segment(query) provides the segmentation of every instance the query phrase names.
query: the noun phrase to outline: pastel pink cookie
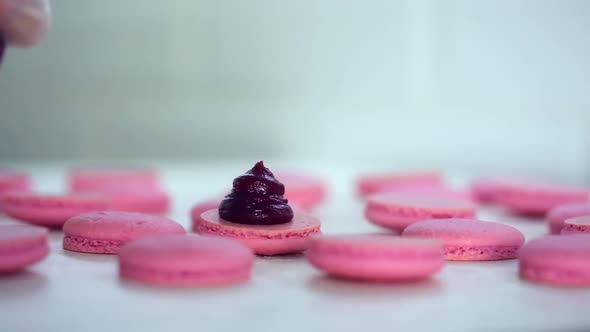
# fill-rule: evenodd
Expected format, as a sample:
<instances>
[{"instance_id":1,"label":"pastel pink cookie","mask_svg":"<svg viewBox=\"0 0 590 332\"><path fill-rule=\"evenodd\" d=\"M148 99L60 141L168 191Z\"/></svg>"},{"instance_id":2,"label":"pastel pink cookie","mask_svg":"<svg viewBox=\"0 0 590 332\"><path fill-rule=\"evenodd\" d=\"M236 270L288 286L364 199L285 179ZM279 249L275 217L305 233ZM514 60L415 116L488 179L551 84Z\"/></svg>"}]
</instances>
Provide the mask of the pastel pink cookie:
<instances>
[{"instance_id":1,"label":"pastel pink cookie","mask_svg":"<svg viewBox=\"0 0 590 332\"><path fill-rule=\"evenodd\" d=\"M578 233L585 234L590 234L590 215L585 215L587 216L583 216L567 219L565 222L565 227L561 230L561 234L580 234ZM589 240L590 242L590 237Z\"/></svg>"},{"instance_id":2,"label":"pastel pink cookie","mask_svg":"<svg viewBox=\"0 0 590 332\"><path fill-rule=\"evenodd\" d=\"M572 203L560 205L551 209L545 218L549 228L549 232L552 234L559 234L562 229L565 225L565 220L570 218L587 215L590 215L590 202L585 203Z\"/></svg>"},{"instance_id":3,"label":"pastel pink cookie","mask_svg":"<svg viewBox=\"0 0 590 332\"><path fill-rule=\"evenodd\" d=\"M402 281L426 278L438 272L444 266L444 259L442 253L442 242L420 239L401 238L396 236L382 235L336 235L334 236L315 236L311 238L307 258L310 263L317 268L333 276L352 279L375 281Z\"/></svg>"},{"instance_id":4,"label":"pastel pink cookie","mask_svg":"<svg viewBox=\"0 0 590 332\"><path fill-rule=\"evenodd\" d=\"M14 272L25 268L44 259L49 254L48 237L48 233L46 229L38 227L19 225L0 225L0 273Z\"/></svg>"},{"instance_id":5,"label":"pastel pink cookie","mask_svg":"<svg viewBox=\"0 0 590 332\"><path fill-rule=\"evenodd\" d=\"M387 192L405 187L418 187L439 186L443 185L444 179L442 175L438 172L432 171L426 171L422 172L397 172L377 174L361 176L357 181L357 187L359 194L363 197L376 193Z\"/></svg>"},{"instance_id":6,"label":"pastel pink cookie","mask_svg":"<svg viewBox=\"0 0 590 332\"><path fill-rule=\"evenodd\" d=\"M13 194L7 194L4 198L4 212L8 215L12 217L29 223L51 227L60 227L69 219L75 216L83 213L108 209L110 205L110 201L108 197L97 195L74 194L68 195L48 195L32 193L15 193Z\"/></svg>"},{"instance_id":7,"label":"pastel pink cookie","mask_svg":"<svg viewBox=\"0 0 590 332\"><path fill-rule=\"evenodd\" d=\"M69 186L71 191L76 192L94 192L116 187L129 187L152 188L158 188L159 183L157 174L154 170L138 168L76 168L71 171L69 175Z\"/></svg>"},{"instance_id":8,"label":"pastel pink cookie","mask_svg":"<svg viewBox=\"0 0 590 332\"><path fill-rule=\"evenodd\" d=\"M480 203L494 203L497 201L501 186L504 181L511 181L511 178L504 176L484 176L473 179L470 185L471 197Z\"/></svg>"},{"instance_id":9,"label":"pastel pink cookie","mask_svg":"<svg viewBox=\"0 0 590 332\"><path fill-rule=\"evenodd\" d=\"M388 191L394 193L407 193L419 195L438 196L447 197L465 200L472 200L471 194L467 192L450 188L443 186L410 186L408 187L402 187L394 190Z\"/></svg>"},{"instance_id":10,"label":"pastel pink cookie","mask_svg":"<svg viewBox=\"0 0 590 332\"><path fill-rule=\"evenodd\" d=\"M250 248L256 253L260 255L275 255L302 252L307 249L308 245L307 238L311 235L320 233L320 221L316 218L307 214L295 212L292 222L274 225L250 225L234 223L226 221L220 218L217 209L213 209L202 213L199 222L197 223L196 230L199 234L220 236L235 239L241 242Z\"/></svg>"},{"instance_id":11,"label":"pastel pink cookie","mask_svg":"<svg viewBox=\"0 0 590 332\"><path fill-rule=\"evenodd\" d=\"M476 214L475 206L470 200L438 195L431 195L412 193L381 193L368 197L365 212L365 217L374 224L387 228L397 230L402 230L406 227L416 222L431 219L466 218L474 218Z\"/></svg>"},{"instance_id":12,"label":"pastel pink cookie","mask_svg":"<svg viewBox=\"0 0 590 332\"><path fill-rule=\"evenodd\" d=\"M117 190L105 190L102 193L111 197L113 210L145 213L158 214L167 214L170 208L170 198L168 194L161 190L157 189L143 189L135 187L137 188L128 188Z\"/></svg>"},{"instance_id":13,"label":"pastel pink cookie","mask_svg":"<svg viewBox=\"0 0 590 332\"><path fill-rule=\"evenodd\" d=\"M147 214L128 212L104 211L99 211L78 215L68 220L63 227L64 234L63 243L63 248L67 250L87 253L114 254L123 245L132 240L145 237L158 235L177 234L185 234L186 232L182 226L174 221L164 217Z\"/></svg>"},{"instance_id":14,"label":"pastel pink cookie","mask_svg":"<svg viewBox=\"0 0 590 332\"><path fill-rule=\"evenodd\" d=\"M590 287L590 236L583 234L576 234L567 236L555 235L550 235L535 239L527 243L519 252L519 268L520 276L531 281L560 286Z\"/></svg>"},{"instance_id":15,"label":"pastel pink cookie","mask_svg":"<svg viewBox=\"0 0 590 332\"><path fill-rule=\"evenodd\" d=\"M523 244L525 239L522 233L514 227L500 223L480 221L473 219L435 219L418 222L407 227L402 234L405 237L415 237L439 240L444 243L444 255L447 260L470 261L480 261L513 259L517 257L517 251Z\"/></svg>"},{"instance_id":16,"label":"pastel pink cookie","mask_svg":"<svg viewBox=\"0 0 590 332\"><path fill-rule=\"evenodd\" d=\"M222 200L222 199L218 198L208 200L197 203L193 206L190 212L190 216L192 221L192 230L196 232L200 221L200 215L206 211L218 208Z\"/></svg>"},{"instance_id":17,"label":"pastel pink cookie","mask_svg":"<svg viewBox=\"0 0 590 332\"><path fill-rule=\"evenodd\" d=\"M2 201L4 196L9 193L20 192L26 192L30 190L30 182L28 177L26 174L5 169L0 168L0 211L2 211Z\"/></svg>"},{"instance_id":18,"label":"pastel pink cookie","mask_svg":"<svg viewBox=\"0 0 590 332\"><path fill-rule=\"evenodd\" d=\"M180 287L203 286L215 286L238 283L247 281L250 277L254 256L251 250L236 241L220 238L191 235L167 235L140 239L131 242L121 248L118 253L120 278L158 286L175 286Z\"/></svg>"},{"instance_id":19,"label":"pastel pink cookie","mask_svg":"<svg viewBox=\"0 0 590 332\"><path fill-rule=\"evenodd\" d=\"M576 203L588 201L589 197L588 191L585 189L549 184L538 183L526 181L504 181L500 186L497 199L500 204L509 209L517 213L533 215L544 215L551 209L557 206L568 203Z\"/></svg>"},{"instance_id":20,"label":"pastel pink cookie","mask_svg":"<svg viewBox=\"0 0 590 332\"><path fill-rule=\"evenodd\" d=\"M0 193L9 192L21 192L30 190L30 182L28 177L26 174L5 169L0 168Z\"/></svg>"},{"instance_id":21,"label":"pastel pink cookie","mask_svg":"<svg viewBox=\"0 0 590 332\"><path fill-rule=\"evenodd\" d=\"M320 177L311 173L290 171L292 172L280 172L274 173L277 179L285 185L285 196L289 201L289 203L293 203L303 209L308 210L320 205L325 199L328 191L326 182Z\"/></svg>"}]
</instances>

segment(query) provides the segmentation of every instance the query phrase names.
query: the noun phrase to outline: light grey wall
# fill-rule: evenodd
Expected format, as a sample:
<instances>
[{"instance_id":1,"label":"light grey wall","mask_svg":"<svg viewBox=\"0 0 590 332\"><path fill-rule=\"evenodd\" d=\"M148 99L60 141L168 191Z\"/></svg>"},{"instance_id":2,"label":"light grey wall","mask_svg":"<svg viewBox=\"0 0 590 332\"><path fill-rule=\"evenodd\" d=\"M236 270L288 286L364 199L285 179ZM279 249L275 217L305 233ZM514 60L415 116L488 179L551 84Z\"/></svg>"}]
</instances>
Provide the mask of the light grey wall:
<instances>
[{"instance_id":1,"label":"light grey wall","mask_svg":"<svg viewBox=\"0 0 590 332\"><path fill-rule=\"evenodd\" d=\"M119 158L198 158L268 156L272 157L343 160L385 160L396 163L499 169L537 169L577 175L588 173L590 144L590 1L466 1L376 1L281 1L157 0L54 1L54 26L48 39L34 50L10 50L0 73L0 159Z\"/></svg>"}]
</instances>

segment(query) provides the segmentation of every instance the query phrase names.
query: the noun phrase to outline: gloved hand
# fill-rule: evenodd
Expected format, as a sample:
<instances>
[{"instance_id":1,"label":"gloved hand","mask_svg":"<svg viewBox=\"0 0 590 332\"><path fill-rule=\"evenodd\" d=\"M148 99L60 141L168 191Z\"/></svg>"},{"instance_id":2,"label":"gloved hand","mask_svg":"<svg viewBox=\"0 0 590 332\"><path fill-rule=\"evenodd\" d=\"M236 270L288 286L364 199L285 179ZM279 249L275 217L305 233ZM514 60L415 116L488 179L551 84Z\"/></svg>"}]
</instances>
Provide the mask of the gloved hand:
<instances>
[{"instance_id":1,"label":"gloved hand","mask_svg":"<svg viewBox=\"0 0 590 332\"><path fill-rule=\"evenodd\" d=\"M1 61L5 46L31 47L40 41L46 34L49 26L50 18L50 9L48 0L0 0L0 59Z\"/></svg>"}]
</instances>

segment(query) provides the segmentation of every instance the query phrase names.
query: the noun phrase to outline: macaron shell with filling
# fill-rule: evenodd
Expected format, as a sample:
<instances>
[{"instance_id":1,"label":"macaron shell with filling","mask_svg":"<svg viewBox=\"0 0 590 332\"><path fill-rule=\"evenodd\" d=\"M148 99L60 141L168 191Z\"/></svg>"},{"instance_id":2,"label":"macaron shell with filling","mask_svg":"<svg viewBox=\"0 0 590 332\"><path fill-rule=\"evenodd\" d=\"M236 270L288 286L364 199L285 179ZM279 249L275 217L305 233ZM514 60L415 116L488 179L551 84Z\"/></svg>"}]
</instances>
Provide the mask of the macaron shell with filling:
<instances>
[{"instance_id":1,"label":"macaron shell with filling","mask_svg":"<svg viewBox=\"0 0 590 332\"><path fill-rule=\"evenodd\" d=\"M255 253L262 255L274 255L301 252L307 249L308 243L306 239L311 235L320 233L320 223L319 219L307 214L299 212L295 212L292 221L284 224L268 225L247 225L229 222L220 218L217 209L212 209L201 214L201 217L196 227L196 231L201 234L220 236L235 239L243 243L247 246L254 250Z\"/></svg>"}]
</instances>

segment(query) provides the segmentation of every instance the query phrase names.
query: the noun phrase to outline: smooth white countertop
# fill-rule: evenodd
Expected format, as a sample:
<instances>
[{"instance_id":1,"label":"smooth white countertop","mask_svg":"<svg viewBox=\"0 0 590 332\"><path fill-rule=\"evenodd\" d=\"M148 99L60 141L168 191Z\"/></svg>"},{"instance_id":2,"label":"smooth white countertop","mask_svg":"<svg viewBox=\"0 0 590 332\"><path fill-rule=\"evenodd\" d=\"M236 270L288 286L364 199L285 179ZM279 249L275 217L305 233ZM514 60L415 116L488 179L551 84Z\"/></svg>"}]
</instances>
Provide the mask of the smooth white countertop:
<instances>
[{"instance_id":1,"label":"smooth white countertop","mask_svg":"<svg viewBox=\"0 0 590 332\"><path fill-rule=\"evenodd\" d=\"M308 264L303 256L261 257L256 260L252 280L245 284L227 288L201 289L158 289L122 282L117 279L116 256L84 254L64 251L61 247L61 232L51 232L51 254L46 260L19 274L0 277L0 331L124 331L240 331L414 331L590 331L590 289L555 288L524 282L517 277L517 260L490 262L449 262L440 274L429 280L408 284L380 284L358 283L327 278ZM230 185L232 179L249 165L172 165L162 165L166 186L174 196L173 218L189 228L188 210L193 203L218 194ZM362 218L362 203L353 194L351 168L326 166L323 173L329 174L334 188L330 200L316 212L322 219L324 233L369 232L379 230ZM509 216L499 209L485 208L478 213L481 219L508 223L518 228L530 239L547 232L543 221ZM58 165L26 165L42 191L62 190L64 169ZM11 222L1 216L0 222Z\"/></svg>"}]
</instances>

